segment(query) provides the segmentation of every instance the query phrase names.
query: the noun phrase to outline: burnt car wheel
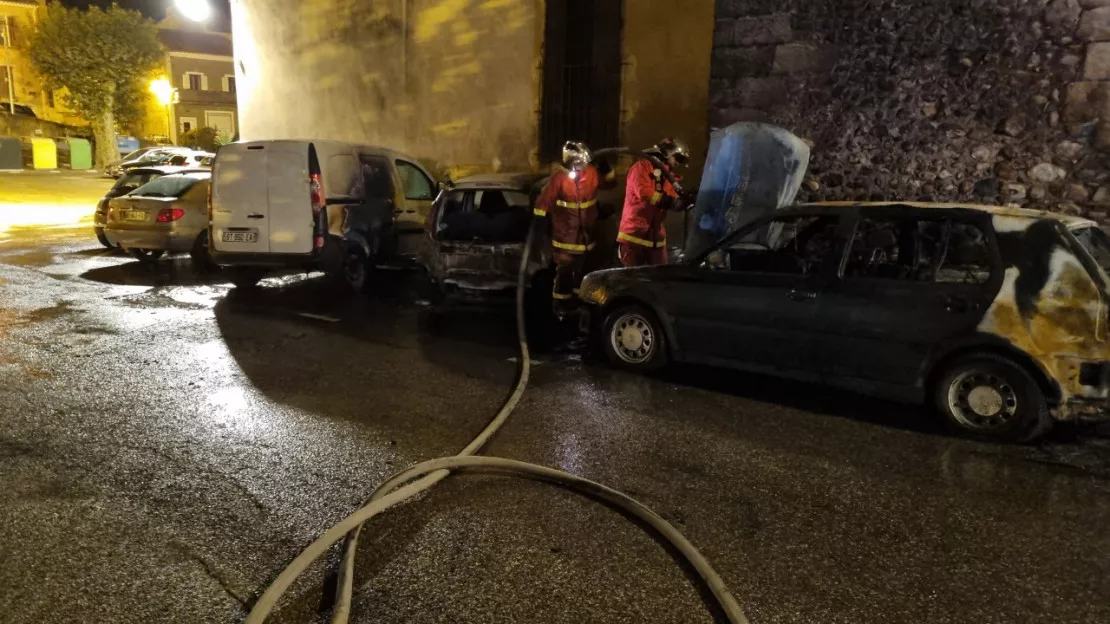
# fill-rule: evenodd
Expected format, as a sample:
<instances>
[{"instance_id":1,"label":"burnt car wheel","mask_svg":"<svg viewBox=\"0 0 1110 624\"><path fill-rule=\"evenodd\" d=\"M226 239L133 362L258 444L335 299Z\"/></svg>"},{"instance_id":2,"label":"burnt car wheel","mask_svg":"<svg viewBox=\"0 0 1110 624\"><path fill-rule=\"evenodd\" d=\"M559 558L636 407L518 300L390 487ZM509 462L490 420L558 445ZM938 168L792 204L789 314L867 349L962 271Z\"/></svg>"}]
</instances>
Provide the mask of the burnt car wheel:
<instances>
[{"instance_id":1,"label":"burnt car wheel","mask_svg":"<svg viewBox=\"0 0 1110 624\"><path fill-rule=\"evenodd\" d=\"M142 249L128 249L127 251L136 259L144 263L152 263L156 261L164 255L164 250Z\"/></svg>"},{"instance_id":2,"label":"burnt car wheel","mask_svg":"<svg viewBox=\"0 0 1110 624\"><path fill-rule=\"evenodd\" d=\"M356 293L366 293L369 289L371 264L367 255L362 248L353 245L348 247L344 261L343 274L346 284Z\"/></svg>"},{"instance_id":3,"label":"burnt car wheel","mask_svg":"<svg viewBox=\"0 0 1110 624\"><path fill-rule=\"evenodd\" d=\"M1036 381L1023 367L1004 357L991 354L983 354L962 358L954 362L935 389L936 403L951 425L972 436L1015 442L1032 441L1047 432L1052 423L1044 393Z\"/></svg>"},{"instance_id":4,"label":"burnt car wheel","mask_svg":"<svg viewBox=\"0 0 1110 624\"><path fill-rule=\"evenodd\" d=\"M609 360L616 366L631 370L654 370L663 367L667 360L665 337L662 326L654 314L638 304L618 307L606 317L603 334L603 345Z\"/></svg>"}]
</instances>

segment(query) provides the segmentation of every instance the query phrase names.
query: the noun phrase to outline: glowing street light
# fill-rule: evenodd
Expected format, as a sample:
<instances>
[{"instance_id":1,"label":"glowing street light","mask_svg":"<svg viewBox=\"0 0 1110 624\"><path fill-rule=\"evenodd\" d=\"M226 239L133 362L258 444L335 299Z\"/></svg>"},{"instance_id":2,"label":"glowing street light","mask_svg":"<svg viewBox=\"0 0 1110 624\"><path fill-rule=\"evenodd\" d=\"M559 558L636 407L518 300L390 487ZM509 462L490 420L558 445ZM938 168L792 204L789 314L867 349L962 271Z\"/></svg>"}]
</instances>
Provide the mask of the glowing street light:
<instances>
[{"instance_id":1,"label":"glowing street light","mask_svg":"<svg viewBox=\"0 0 1110 624\"><path fill-rule=\"evenodd\" d=\"M163 77L153 80L150 85L150 91L157 99L162 106L168 106L173 100L173 95L174 89L168 79Z\"/></svg>"},{"instance_id":2,"label":"glowing street light","mask_svg":"<svg viewBox=\"0 0 1110 624\"><path fill-rule=\"evenodd\" d=\"M174 0L175 7L180 14L193 21L200 22L207 20L211 13L211 8L207 0Z\"/></svg>"}]
</instances>

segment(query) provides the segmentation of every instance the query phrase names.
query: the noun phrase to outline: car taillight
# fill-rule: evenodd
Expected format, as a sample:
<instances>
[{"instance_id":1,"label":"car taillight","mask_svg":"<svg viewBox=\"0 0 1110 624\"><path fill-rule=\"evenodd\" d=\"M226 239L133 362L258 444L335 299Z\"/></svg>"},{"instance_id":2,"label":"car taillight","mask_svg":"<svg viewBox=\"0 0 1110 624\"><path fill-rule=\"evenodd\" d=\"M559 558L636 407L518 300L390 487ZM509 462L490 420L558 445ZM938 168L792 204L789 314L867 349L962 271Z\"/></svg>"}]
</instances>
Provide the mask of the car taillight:
<instances>
[{"instance_id":1,"label":"car taillight","mask_svg":"<svg viewBox=\"0 0 1110 624\"><path fill-rule=\"evenodd\" d=\"M318 173L312 173L310 176L310 190L313 214L318 216L326 205L324 197L321 175Z\"/></svg>"},{"instance_id":2,"label":"car taillight","mask_svg":"<svg viewBox=\"0 0 1110 624\"><path fill-rule=\"evenodd\" d=\"M165 208L160 209L156 219L158 223L167 223L181 219L185 213L184 209L176 208Z\"/></svg>"}]
</instances>

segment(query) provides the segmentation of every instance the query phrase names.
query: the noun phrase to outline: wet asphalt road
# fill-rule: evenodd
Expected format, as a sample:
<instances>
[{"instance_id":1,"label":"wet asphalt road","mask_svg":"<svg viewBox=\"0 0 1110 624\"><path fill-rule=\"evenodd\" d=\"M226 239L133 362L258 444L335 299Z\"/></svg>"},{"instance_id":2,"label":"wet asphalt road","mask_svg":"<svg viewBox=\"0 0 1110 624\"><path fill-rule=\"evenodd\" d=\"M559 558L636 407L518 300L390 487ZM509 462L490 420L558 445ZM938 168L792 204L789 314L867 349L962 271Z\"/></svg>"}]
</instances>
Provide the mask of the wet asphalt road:
<instances>
[{"instance_id":1,"label":"wet asphalt road","mask_svg":"<svg viewBox=\"0 0 1110 624\"><path fill-rule=\"evenodd\" d=\"M419 460L456 452L482 428L508 393L515 372L512 317L496 312L458 314L433 327L414 301L409 276L384 277L378 295L362 298L342 294L324 280L295 275L268 281L258 293L236 293L217 276L197 276L186 257L147 267L99 248L85 231L28 229L0 235L0 544L0 618L5 622L233 622L299 549L359 504L384 477ZM632 493L677 525L719 570L754 622L1110 622L1110 433L1063 431L1041 447L1004 447L954 439L939 432L927 412L795 384L700 369L683 369L646 379L546 353L520 408L486 453L551 465ZM697 589L657 543L615 512L547 485L492 476L452 476L429 495L369 523L360 551L355 620L363 622L711 622ZM275 620L313 622L324 579L317 568Z\"/></svg>"}]
</instances>

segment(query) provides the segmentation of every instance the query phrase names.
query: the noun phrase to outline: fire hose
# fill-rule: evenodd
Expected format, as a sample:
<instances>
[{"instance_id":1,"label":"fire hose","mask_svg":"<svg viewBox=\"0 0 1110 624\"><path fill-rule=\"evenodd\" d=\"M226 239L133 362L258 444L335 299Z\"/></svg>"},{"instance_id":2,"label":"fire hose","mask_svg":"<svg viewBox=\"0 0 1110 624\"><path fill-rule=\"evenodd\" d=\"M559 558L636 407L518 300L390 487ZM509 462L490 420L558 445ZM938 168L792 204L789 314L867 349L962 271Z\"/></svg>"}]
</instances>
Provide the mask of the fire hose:
<instances>
[{"instance_id":1,"label":"fire hose","mask_svg":"<svg viewBox=\"0 0 1110 624\"><path fill-rule=\"evenodd\" d=\"M719 575L704 556L672 525L648 507L626 495L593 481L551 468L504 458L475 456L506 421L522 397L530 379L531 359L525 331L524 302L527 279L527 268L535 236L535 228L530 228L518 274L516 301L517 333L520 353L517 381L513 391L497 414L482 432L456 456L433 459L420 463L393 476L375 490L366 504L331 528L310 544L282 571L257 600L246 619L246 624L262 624L291 585L315 561L346 536L347 540L340 565L339 578L331 624L345 624L349 619L352 601L355 554L363 524L377 515L430 489L453 472L486 472L535 479L566 488L611 506L640 521L669 543L691 567L712 595L729 623L748 624L744 612ZM623 147L601 152L620 151L631 152Z\"/></svg>"}]
</instances>

